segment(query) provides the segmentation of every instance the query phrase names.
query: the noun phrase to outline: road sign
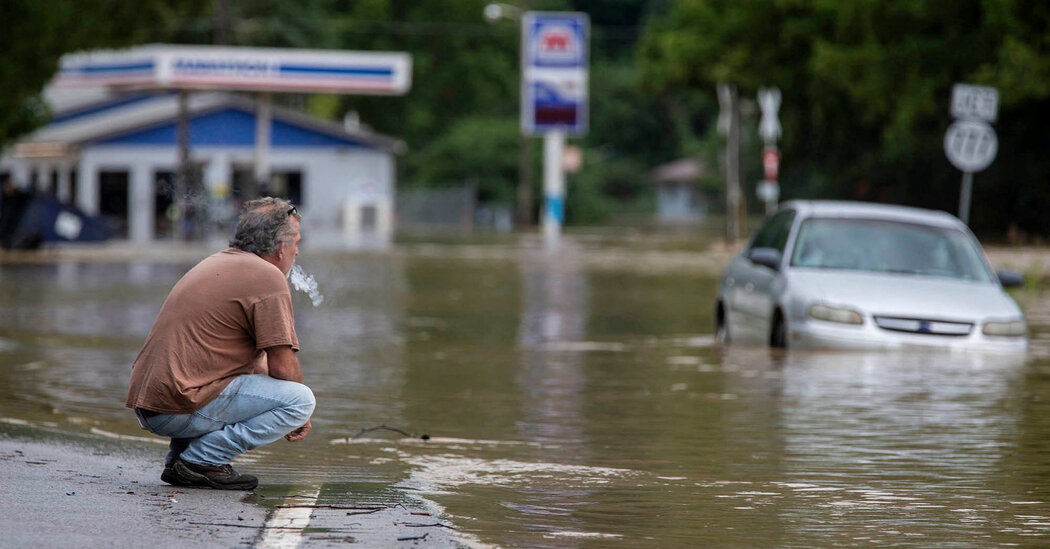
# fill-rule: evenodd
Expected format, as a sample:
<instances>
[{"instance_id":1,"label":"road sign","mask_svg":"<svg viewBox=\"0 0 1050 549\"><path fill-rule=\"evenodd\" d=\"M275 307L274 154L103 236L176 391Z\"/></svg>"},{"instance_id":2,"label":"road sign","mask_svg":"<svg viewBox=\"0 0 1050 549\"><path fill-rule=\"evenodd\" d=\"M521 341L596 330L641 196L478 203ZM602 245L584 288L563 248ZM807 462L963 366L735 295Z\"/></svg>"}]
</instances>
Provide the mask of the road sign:
<instances>
[{"instance_id":1,"label":"road sign","mask_svg":"<svg viewBox=\"0 0 1050 549\"><path fill-rule=\"evenodd\" d=\"M588 123L588 109L589 19L586 14L574 12L526 12L522 22L522 87L521 120L523 132L529 135L543 135L551 131L560 131L572 135L586 134Z\"/></svg>"},{"instance_id":2,"label":"road sign","mask_svg":"<svg viewBox=\"0 0 1050 549\"><path fill-rule=\"evenodd\" d=\"M997 153L998 144L996 134L989 124L980 121L966 120L957 120L951 125L946 133L944 143L945 152L952 165L963 172L974 173L984 170L992 163Z\"/></svg>"},{"instance_id":3,"label":"road sign","mask_svg":"<svg viewBox=\"0 0 1050 549\"><path fill-rule=\"evenodd\" d=\"M775 211L780 192L779 186L776 181L768 180L764 180L759 182L756 188L756 193L759 199L763 201L766 205L766 214L769 215Z\"/></svg>"},{"instance_id":4,"label":"road sign","mask_svg":"<svg viewBox=\"0 0 1050 549\"><path fill-rule=\"evenodd\" d=\"M562 157L562 166L564 171L568 173L578 173L582 167L583 161L583 151L579 146L571 145L564 146Z\"/></svg>"},{"instance_id":5,"label":"road sign","mask_svg":"<svg viewBox=\"0 0 1050 549\"><path fill-rule=\"evenodd\" d=\"M759 133L766 145L774 145L781 134L781 126L779 122L777 114L781 103L781 93L777 87L760 89L758 93L758 101L761 111L761 118L759 126Z\"/></svg>"},{"instance_id":6,"label":"road sign","mask_svg":"<svg viewBox=\"0 0 1050 549\"><path fill-rule=\"evenodd\" d=\"M951 113L954 118L965 120L976 120L994 123L997 117L998 103L998 90L991 87L977 86L965 84L955 84L952 89L951 106Z\"/></svg>"},{"instance_id":7,"label":"road sign","mask_svg":"<svg viewBox=\"0 0 1050 549\"><path fill-rule=\"evenodd\" d=\"M765 147L762 153L762 156L764 175L767 180L776 181L778 177L780 155L778 149L775 147Z\"/></svg>"},{"instance_id":8,"label":"road sign","mask_svg":"<svg viewBox=\"0 0 1050 549\"><path fill-rule=\"evenodd\" d=\"M779 196L779 186L776 181L768 180L764 180L759 182L756 188L756 194L763 202L773 202L775 203Z\"/></svg>"}]
</instances>

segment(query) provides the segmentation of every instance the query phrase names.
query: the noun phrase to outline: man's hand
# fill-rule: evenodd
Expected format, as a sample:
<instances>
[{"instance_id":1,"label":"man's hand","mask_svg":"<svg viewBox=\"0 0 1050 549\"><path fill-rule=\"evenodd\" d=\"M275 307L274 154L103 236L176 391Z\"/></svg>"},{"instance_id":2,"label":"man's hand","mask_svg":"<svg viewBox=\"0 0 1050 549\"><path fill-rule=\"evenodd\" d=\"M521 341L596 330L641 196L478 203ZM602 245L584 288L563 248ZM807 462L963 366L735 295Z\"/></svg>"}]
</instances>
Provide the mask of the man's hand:
<instances>
[{"instance_id":1,"label":"man's hand","mask_svg":"<svg viewBox=\"0 0 1050 549\"><path fill-rule=\"evenodd\" d=\"M284 438L290 442L297 442L305 438L309 434L312 429L311 422L308 420L304 425L298 428L287 434Z\"/></svg>"}]
</instances>

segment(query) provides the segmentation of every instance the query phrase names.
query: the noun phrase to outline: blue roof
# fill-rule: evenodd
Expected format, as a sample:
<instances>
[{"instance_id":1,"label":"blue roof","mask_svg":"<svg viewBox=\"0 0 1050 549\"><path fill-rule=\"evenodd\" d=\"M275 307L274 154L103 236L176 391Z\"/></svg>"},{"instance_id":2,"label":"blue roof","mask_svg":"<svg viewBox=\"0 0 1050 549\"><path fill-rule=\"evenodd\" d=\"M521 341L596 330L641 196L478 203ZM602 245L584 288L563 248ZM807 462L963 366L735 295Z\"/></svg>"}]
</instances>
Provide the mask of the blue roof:
<instances>
[{"instance_id":1,"label":"blue roof","mask_svg":"<svg viewBox=\"0 0 1050 549\"><path fill-rule=\"evenodd\" d=\"M255 142L255 113L235 106L231 106L208 112L196 113L191 116L189 125L190 146L236 146L253 147ZM345 146L373 149L377 147L369 143L285 122L274 117L271 129L271 147L318 147ZM89 141L94 144L161 145L176 146L176 121L166 121L159 125L135 130Z\"/></svg>"},{"instance_id":2,"label":"blue roof","mask_svg":"<svg viewBox=\"0 0 1050 549\"><path fill-rule=\"evenodd\" d=\"M100 102L91 104L86 106L57 113L51 118L50 123L55 124L81 119L81 118L102 112L151 100L160 94L152 93L138 93L140 94L123 95ZM176 92L165 92L170 95Z\"/></svg>"}]
</instances>

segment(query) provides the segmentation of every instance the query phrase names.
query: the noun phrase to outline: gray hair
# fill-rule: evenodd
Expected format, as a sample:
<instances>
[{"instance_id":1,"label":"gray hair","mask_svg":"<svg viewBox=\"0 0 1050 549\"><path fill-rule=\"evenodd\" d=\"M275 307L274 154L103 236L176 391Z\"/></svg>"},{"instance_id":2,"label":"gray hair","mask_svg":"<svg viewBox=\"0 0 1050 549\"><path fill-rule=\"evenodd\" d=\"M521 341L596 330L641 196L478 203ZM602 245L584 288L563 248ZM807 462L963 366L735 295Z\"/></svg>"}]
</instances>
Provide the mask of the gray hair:
<instances>
[{"instance_id":1,"label":"gray hair","mask_svg":"<svg viewBox=\"0 0 1050 549\"><path fill-rule=\"evenodd\" d=\"M235 236L229 243L231 247L262 256L274 253L281 242L286 242L292 238L294 234L291 218L301 221L301 216L291 202L282 198L266 197L246 202L238 219Z\"/></svg>"}]
</instances>

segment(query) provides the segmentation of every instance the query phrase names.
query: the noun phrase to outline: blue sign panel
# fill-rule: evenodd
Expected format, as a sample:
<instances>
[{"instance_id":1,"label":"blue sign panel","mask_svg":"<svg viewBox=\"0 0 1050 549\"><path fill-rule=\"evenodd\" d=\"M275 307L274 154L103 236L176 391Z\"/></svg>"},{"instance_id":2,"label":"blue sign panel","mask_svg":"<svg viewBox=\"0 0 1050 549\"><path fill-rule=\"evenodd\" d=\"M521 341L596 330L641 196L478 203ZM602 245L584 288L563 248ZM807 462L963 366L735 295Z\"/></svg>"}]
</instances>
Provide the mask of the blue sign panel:
<instances>
[{"instance_id":1,"label":"blue sign panel","mask_svg":"<svg viewBox=\"0 0 1050 549\"><path fill-rule=\"evenodd\" d=\"M562 131L568 134L579 135L586 132L588 116L588 60L589 20L586 14L571 12L528 12L523 19L522 34L522 129L528 135L541 135L550 131Z\"/></svg>"},{"instance_id":2,"label":"blue sign panel","mask_svg":"<svg viewBox=\"0 0 1050 549\"><path fill-rule=\"evenodd\" d=\"M526 56L525 65L534 68L557 68L586 70L588 65L588 20L586 14L578 13L557 13L529 12L525 18L526 48L523 52Z\"/></svg>"}]
</instances>

